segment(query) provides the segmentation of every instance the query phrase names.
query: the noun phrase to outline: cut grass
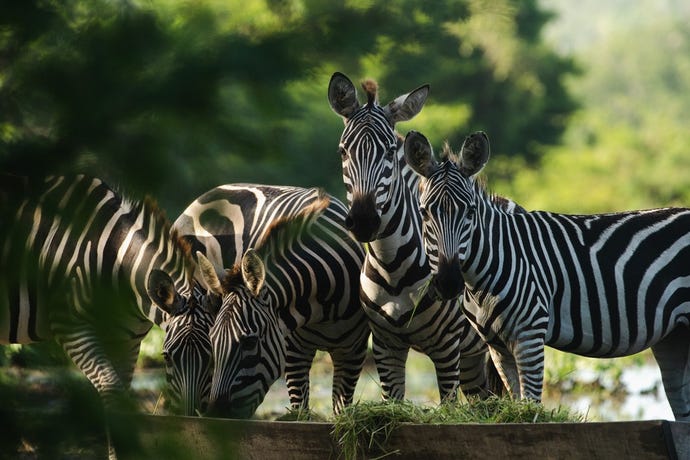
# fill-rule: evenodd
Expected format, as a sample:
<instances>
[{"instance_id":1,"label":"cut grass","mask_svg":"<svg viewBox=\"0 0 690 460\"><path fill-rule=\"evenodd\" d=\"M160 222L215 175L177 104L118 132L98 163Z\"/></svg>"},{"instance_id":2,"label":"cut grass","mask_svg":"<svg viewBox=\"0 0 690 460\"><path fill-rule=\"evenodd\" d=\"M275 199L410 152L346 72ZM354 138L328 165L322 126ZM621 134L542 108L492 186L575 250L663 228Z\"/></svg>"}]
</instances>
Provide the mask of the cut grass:
<instances>
[{"instance_id":1,"label":"cut grass","mask_svg":"<svg viewBox=\"0 0 690 460\"><path fill-rule=\"evenodd\" d=\"M362 401L345 408L342 413L335 417L333 435L340 447L342 455L348 460L362 457L380 458L397 453L387 449L387 443L393 431L403 423L423 424L501 423L550 423L581 422L585 421L585 416L572 412L566 408L547 409L542 404L527 400L513 400L509 398L490 397L484 400L472 398L465 402L446 402L434 407L421 406L408 401L375 402L371 401Z\"/></svg>"}]
</instances>

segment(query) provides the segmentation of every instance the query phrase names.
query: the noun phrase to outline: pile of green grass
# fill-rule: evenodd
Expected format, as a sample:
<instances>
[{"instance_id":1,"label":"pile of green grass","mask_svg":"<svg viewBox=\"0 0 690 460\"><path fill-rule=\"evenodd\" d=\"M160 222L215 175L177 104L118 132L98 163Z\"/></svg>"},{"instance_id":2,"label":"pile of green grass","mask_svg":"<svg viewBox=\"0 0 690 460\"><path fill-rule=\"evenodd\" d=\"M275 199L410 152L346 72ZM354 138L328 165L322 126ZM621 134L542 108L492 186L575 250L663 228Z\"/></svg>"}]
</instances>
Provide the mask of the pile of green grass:
<instances>
[{"instance_id":1,"label":"pile of green grass","mask_svg":"<svg viewBox=\"0 0 690 460\"><path fill-rule=\"evenodd\" d=\"M566 408L548 409L541 404L530 400L513 400L507 397L492 397L484 400L472 398L465 402L447 402L435 407L421 406L408 401L375 402L371 401L362 401L348 407L335 417L333 435L340 447L342 455L347 459L353 459L365 456L377 455L381 458L396 452L388 450L386 445L393 431L403 423L424 424L500 423L548 423L583 422L586 418L581 414L572 412Z\"/></svg>"}]
</instances>

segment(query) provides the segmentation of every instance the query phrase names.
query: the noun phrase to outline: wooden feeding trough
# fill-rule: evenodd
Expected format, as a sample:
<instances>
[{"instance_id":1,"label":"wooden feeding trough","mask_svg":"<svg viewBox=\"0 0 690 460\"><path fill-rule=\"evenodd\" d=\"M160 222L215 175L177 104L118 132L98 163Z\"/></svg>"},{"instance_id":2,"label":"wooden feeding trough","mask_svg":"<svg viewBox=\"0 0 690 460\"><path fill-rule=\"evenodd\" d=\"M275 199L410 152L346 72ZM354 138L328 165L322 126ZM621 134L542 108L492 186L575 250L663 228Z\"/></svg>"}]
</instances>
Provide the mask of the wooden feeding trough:
<instances>
[{"instance_id":1,"label":"wooden feeding trough","mask_svg":"<svg viewBox=\"0 0 690 460\"><path fill-rule=\"evenodd\" d=\"M430 425L404 424L394 430L385 447L391 459L581 459L585 460L621 458L630 459L690 459L690 423L655 420L631 422ZM332 435L333 425L328 423L261 421L245 421L222 419L162 416L142 416L137 421L138 443L120 454L120 458L163 458L289 460L345 458Z\"/></svg>"}]
</instances>

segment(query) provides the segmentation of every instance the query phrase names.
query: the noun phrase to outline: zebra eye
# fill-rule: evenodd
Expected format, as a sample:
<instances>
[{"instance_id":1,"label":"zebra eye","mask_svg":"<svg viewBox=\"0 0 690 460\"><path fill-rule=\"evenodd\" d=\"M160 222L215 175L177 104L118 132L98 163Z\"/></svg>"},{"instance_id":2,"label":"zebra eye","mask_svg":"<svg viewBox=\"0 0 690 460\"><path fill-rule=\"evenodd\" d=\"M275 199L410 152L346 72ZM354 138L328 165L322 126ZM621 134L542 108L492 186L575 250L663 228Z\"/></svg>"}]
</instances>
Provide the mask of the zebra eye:
<instances>
[{"instance_id":1,"label":"zebra eye","mask_svg":"<svg viewBox=\"0 0 690 460\"><path fill-rule=\"evenodd\" d=\"M342 160L345 160L347 157L348 156L347 151L343 146L340 146L338 150L341 156Z\"/></svg>"},{"instance_id":2,"label":"zebra eye","mask_svg":"<svg viewBox=\"0 0 690 460\"><path fill-rule=\"evenodd\" d=\"M394 157L397 150L397 146L391 146L386 152L386 157L389 159L395 158Z\"/></svg>"},{"instance_id":3,"label":"zebra eye","mask_svg":"<svg viewBox=\"0 0 690 460\"><path fill-rule=\"evenodd\" d=\"M162 356L166 365L169 366L173 363L172 362L170 355L165 351L163 351Z\"/></svg>"}]
</instances>

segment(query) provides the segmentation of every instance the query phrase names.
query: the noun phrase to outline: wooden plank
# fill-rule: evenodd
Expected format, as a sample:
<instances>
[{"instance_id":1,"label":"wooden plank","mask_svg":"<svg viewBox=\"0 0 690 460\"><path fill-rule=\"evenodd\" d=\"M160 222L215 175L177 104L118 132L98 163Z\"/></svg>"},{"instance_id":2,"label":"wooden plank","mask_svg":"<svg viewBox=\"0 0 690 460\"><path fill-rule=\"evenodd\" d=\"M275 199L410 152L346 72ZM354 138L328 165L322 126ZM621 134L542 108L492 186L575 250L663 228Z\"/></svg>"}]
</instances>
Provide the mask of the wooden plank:
<instances>
[{"instance_id":1,"label":"wooden plank","mask_svg":"<svg viewBox=\"0 0 690 460\"><path fill-rule=\"evenodd\" d=\"M668 430L670 433L671 443L676 454L676 458L680 460L690 459L690 423L686 422L667 422Z\"/></svg>"},{"instance_id":2,"label":"wooden plank","mask_svg":"<svg viewBox=\"0 0 690 460\"><path fill-rule=\"evenodd\" d=\"M394 459L399 460L426 458L441 459L558 459L607 460L612 458L659 459L690 459L690 423L661 421L554 424L473 424L451 425L402 425L394 431L388 443L387 452L396 452ZM287 460L343 458L331 435L333 424L317 423L227 420L223 419L156 416L142 416L138 423L139 442L137 446L118 453L122 459L165 458Z\"/></svg>"},{"instance_id":3,"label":"wooden plank","mask_svg":"<svg viewBox=\"0 0 690 460\"><path fill-rule=\"evenodd\" d=\"M565 459L584 460L622 458L649 459L676 459L673 441L669 442L663 425L670 422L654 421L643 422L548 424L474 424L447 426L431 425L402 426L391 435L390 446L400 450L395 460L422 458L447 459L461 458L470 459Z\"/></svg>"}]
</instances>

